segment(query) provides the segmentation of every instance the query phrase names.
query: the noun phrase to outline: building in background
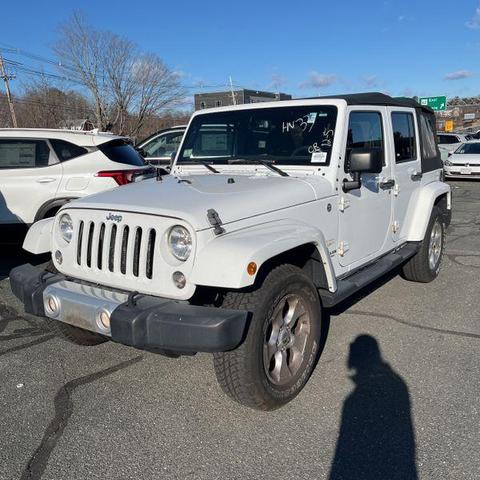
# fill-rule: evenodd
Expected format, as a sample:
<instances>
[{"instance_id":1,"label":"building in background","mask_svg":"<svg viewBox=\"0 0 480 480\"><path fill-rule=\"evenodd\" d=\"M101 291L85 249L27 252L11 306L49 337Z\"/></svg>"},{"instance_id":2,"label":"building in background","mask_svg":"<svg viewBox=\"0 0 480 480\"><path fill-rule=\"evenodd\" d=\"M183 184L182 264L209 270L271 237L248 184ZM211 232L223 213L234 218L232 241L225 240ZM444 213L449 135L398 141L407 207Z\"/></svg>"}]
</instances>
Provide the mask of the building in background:
<instances>
[{"instance_id":1,"label":"building in background","mask_svg":"<svg viewBox=\"0 0 480 480\"><path fill-rule=\"evenodd\" d=\"M475 132L480 131L480 103L476 104L457 104L453 105L449 102L445 111L439 111L435 112L436 117L437 131Z\"/></svg>"},{"instance_id":2,"label":"building in background","mask_svg":"<svg viewBox=\"0 0 480 480\"><path fill-rule=\"evenodd\" d=\"M277 93L244 89L239 90L219 92L203 93L195 94L194 97L195 110L199 110L207 108L212 108L224 106L229 106L234 104L244 104L264 102L286 100L292 99L292 96L284 93Z\"/></svg>"}]
</instances>

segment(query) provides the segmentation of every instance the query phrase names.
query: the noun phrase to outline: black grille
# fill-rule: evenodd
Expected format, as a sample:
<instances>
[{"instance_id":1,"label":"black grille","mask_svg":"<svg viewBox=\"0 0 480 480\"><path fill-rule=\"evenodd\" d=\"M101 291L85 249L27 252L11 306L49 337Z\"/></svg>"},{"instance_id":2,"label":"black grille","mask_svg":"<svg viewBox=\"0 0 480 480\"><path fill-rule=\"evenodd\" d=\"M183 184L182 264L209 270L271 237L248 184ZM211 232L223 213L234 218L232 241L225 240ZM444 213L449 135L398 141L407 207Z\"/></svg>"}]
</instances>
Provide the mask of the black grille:
<instances>
[{"instance_id":1,"label":"black grille","mask_svg":"<svg viewBox=\"0 0 480 480\"><path fill-rule=\"evenodd\" d=\"M155 246L157 238L156 230L152 228L148 229L104 223L104 222L96 224L91 221L80 221L77 233L77 245L76 258L77 264L85 268L96 269L124 275L131 274L136 277L145 277L152 280L154 271Z\"/></svg>"}]
</instances>

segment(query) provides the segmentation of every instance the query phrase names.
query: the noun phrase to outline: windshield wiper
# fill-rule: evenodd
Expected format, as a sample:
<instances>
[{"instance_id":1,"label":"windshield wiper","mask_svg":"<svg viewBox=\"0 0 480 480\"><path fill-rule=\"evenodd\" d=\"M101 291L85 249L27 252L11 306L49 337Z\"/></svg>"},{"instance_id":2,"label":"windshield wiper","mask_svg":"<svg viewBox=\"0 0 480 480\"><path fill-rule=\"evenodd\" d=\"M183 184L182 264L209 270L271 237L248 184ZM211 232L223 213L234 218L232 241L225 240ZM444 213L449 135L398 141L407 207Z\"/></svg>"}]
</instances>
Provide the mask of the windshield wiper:
<instances>
[{"instance_id":1,"label":"windshield wiper","mask_svg":"<svg viewBox=\"0 0 480 480\"><path fill-rule=\"evenodd\" d=\"M214 173L221 173L217 170L212 166L206 162L200 159L196 158L191 158L190 156L189 161L196 163L202 164L204 166L209 170ZM187 163L189 162L184 162Z\"/></svg>"},{"instance_id":2,"label":"windshield wiper","mask_svg":"<svg viewBox=\"0 0 480 480\"><path fill-rule=\"evenodd\" d=\"M229 164L260 164L284 177L289 176L288 173L273 165L273 161L265 160L257 158L253 158L255 159L233 159L228 161Z\"/></svg>"}]
</instances>

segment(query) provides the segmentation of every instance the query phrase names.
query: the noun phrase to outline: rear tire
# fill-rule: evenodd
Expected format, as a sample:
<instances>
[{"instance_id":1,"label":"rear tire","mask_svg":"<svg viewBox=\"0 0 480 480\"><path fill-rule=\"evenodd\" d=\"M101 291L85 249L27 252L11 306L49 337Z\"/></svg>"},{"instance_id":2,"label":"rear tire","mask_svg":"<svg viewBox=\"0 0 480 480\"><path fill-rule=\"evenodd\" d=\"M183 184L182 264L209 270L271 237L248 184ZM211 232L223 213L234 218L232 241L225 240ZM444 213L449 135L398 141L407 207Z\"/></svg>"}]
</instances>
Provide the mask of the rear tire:
<instances>
[{"instance_id":1,"label":"rear tire","mask_svg":"<svg viewBox=\"0 0 480 480\"><path fill-rule=\"evenodd\" d=\"M445 231L446 229L444 217L438 207L434 205L426 232L419 251L403 266L402 273L403 277L408 280L417 282L426 283L433 281L438 276L441 266L444 249L445 239Z\"/></svg>"},{"instance_id":2,"label":"rear tire","mask_svg":"<svg viewBox=\"0 0 480 480\"><path fill-rule=\"evenodd\" d=\"M235 350L214 354L214 367L218 382L225 393L240 404L259 410L274 410L289 402L303 389L314 369L318 358L321 333L321 307L318 293L308 276L300 269L291 265L281 265L271 271L257 290L245 293L228 292L221 307L246 310L252 313L245 341Z\"/></svg>"}]
</instances>

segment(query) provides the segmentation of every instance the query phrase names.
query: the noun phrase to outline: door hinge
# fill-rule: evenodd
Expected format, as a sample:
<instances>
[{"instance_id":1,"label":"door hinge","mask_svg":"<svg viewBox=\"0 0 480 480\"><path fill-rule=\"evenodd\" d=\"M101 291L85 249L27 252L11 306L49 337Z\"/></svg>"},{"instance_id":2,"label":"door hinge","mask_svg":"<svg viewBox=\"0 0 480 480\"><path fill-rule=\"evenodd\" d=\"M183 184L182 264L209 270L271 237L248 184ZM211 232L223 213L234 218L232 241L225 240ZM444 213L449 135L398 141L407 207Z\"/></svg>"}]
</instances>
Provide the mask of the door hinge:
<instances>
[{"instance_id":1,"label":"door hinge","mask_svg":"<svg viewBox=\"0 0 480 480\"><path fill-rule=\"evenodd\" d=\"M398 221L394 221L392 225L392 231L394 234L398 232L400 229L400 223Z\"/></svg>"},{"instance_id":2,"label":"door hinge","mask_svg":"<svg viewBox=\"0 0 480 480\"><path fill-rule=\"evenodd\" d=\"M339 203L339 210L342 212L347 208L350 206L350 201L345 198L346 197L341 197Z\"/></svg>"},{"instance_id":3,"label":"door hinge","mask_svg":"<svg viewBox=\"0 0 480 480\"><path fill-rule=\"evenodd\" d=\"M343 257L349 249L349 246L348 242L344 241L341 241L339 244L337 251L338 254Z\"/></svg>"}]
</instances>

